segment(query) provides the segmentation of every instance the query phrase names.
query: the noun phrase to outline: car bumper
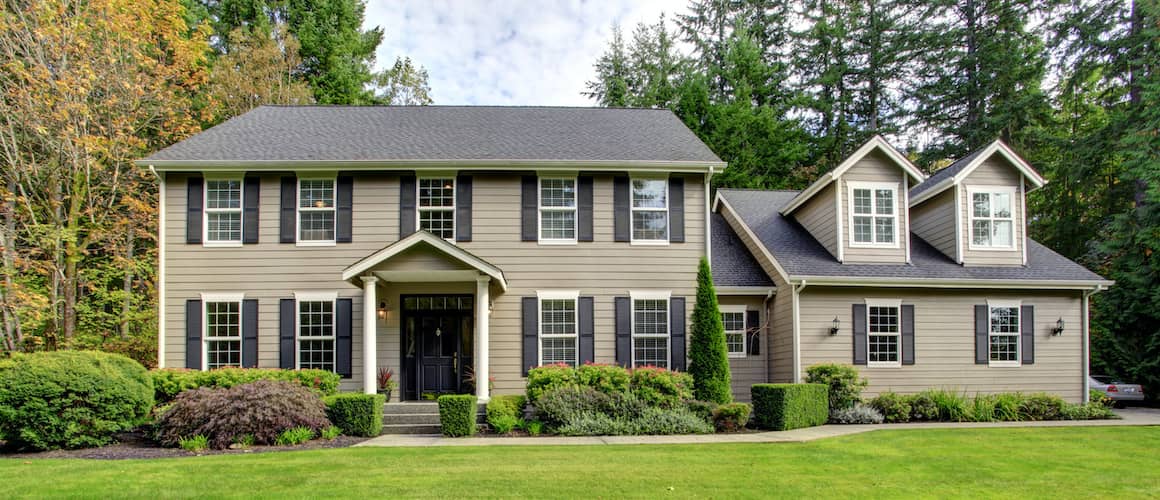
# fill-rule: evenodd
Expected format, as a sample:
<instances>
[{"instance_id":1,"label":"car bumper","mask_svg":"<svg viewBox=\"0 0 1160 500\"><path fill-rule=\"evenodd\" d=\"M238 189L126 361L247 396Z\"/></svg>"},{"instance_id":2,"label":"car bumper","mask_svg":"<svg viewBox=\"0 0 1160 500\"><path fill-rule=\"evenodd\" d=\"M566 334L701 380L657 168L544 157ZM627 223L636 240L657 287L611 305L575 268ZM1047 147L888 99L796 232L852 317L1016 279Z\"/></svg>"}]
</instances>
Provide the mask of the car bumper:
<instances>
[{"instance_id":1,"label":"car bumper","mask_svg":"<svg viewBox=\"0 0 1160 500\"><path fill-rule=\"evenodd\" d=\"M1106 393L1111 400L1116 401L1142 401L1145 399L1145 395L1142 393L1127 393L1117 392L1115 393Z\"/></svg>"}]
</instances>

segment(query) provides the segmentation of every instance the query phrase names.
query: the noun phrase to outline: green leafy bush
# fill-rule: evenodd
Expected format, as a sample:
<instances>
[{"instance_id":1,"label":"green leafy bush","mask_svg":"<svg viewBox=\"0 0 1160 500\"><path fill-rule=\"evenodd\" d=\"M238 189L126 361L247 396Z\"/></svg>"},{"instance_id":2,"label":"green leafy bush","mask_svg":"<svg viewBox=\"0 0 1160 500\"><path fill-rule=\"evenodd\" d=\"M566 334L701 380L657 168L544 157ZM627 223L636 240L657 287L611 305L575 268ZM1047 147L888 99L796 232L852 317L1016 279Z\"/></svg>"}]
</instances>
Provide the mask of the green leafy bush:
<instances>
[{"instance_id":1,"label":"green leafy bush","mask_svg":"<svg viewBox=\"0 0 1160 500\"><path fill-rule=\"evenodd\" d=\"M713 422L713 412L717 409L718 405L716 403L696 400L685 401L685 407L694 414L700 417L707 422Z\"/></svg>"},{"instance_id":2,"label":"green leafy bush","mask_svg":"<svg viewBox=\"0 0 1160 500\"><path fill-rule=\"evenodd\" d=\"M330 441L335 439L342 434L342 428L333 425L324 429L320 433L320 438Z\"/></svg>"},{"instance_id":3,"label":"green leafy bush","mask_svg":"<svg viewBox=\"0 0 1160 500\"><path fill-rule=\"evenodd\" d=\"M829 407L831 411L839 409L850 408L860 401L861 392L867 387L868 383L867 379L861 378L857 370L853 366L838 364L819 364L808 367L806 383L821 384L828 386L828 393Z\"/></svg>"},{"instance_id":4,"label":"green leafy bush","mask_svg":"<svg viewBox=\"0 0 1160 500\"><path fill-rule=\"evenodd\" d=\"M993 395L978 395L970 402L967 420L975 422L990 422L996 420L995 412L996 414L997 397Z\"/></svg>"},{"instance_id":5,"label":"green leafy bush","mask_svg":"<svg viewBox=\"0 0 1160 500\"><path fill-rule=\"evenodd\" d=\"M688 373L677 372L657 367L640 367L632 370L630 387L637 397L649 405L667 408L674 408L684 401L693 399L692 395L693 379Z\"/></svg>"},{"instance_id":6,"label":"green leafy bush","mask_svg":"<svg viewBox=\"0 0 1160 500\"><path fill-rule=\"evenodd\" d=\"M209 449L208 438L203 435L197 435L187 438L179 439L179 447L186 451L197 453Z\"/></svg>"},{"instance_id":7,"label":"green leafy bush","mask_svg":"<svg viewBox=\"0 0 1160 500\"><path fill-rule=\"evenodd\" d=\"M147 372L141 365L121 355L91 351L61 351L17 355L0 361L0 437L11 448L40 450L102 446L112 442L114 434L137 426L146 419L153 404L153 387Z\"/></svg>"},{"instance_id":8,"label":"green leafy bush","mask_svg":"<svg viewBox=\"0 0 1160 500\"><path fill-rule=\"evenodd\" d=\"M627 419L633 419L641 417L648 405L632 392L621 392L617 393L606 394L606 398L602 399L600 406L600 410L604 413L614 418Z\"/></svg>"},{"instance_id":9,"label":"green leafy bush","mask_svg":"<svg viewBox=\"0 0 1160 500\"><path fill-rule=\"evenodd\" d=\"M477 428L476 420L478 408L476 395L442 395L437 399L440 416L440 422L443 435L451 437L457 437L475 435Z\"/></svg>"},{"instance_id":10,"label":"green leafy bush","mask_svg":"<svg viewBox=\"0 0 1160 500\"><path fill-rule=\"evenodd\" d=\"M382 432L385 396L381 394L343 393L324 397L328 419L346 435L370 437L378 436Z\"/></svg>"},{"instance_id":11,"label":"green leafy bush","mask_svg":"<svg viewBox=\"0 0 1160 500\"><path fill-rule=\"evenodd\" d=\"M543 422L537 420L533 420L525 423L525 429L529 435L534 436L539 436L543 431Z\"/></svg>"},{"instance_id":12,"label":"green leafy bush","mask_svg":"<svg viewBox=\"0 0 1160 500\"><path fill-rule=\"evenodd\" d=\"M603 413L603 409L608 406L609 396L590 387L568 386L561 386L550 389L541 395L536 406L537 416L550 427L557 427L576 419L580 414L591 413Z\"/></svg>"},{"instance_id":13,"label":"green leafy bush","mask_svg":"<svg viewBox=\"0 0 1160 500\"><path fill-rule=\"evenodd\" d=\"M294 370L243 368L222 368L208 371L181 369L162 369L149 372L156 392L155 399L159 404L173 400L181 392L198 388L226 388L260 380L281 381L293 382L304 387L314 389L323 395L331 395L336 393L341 379L338 374L323 370Z\"/></svg>"},{"instance_id":14,"label":"green leafy bush","mask_svg":"<svg viewBox=\"0 0 1160 500\"><path fill-rule=\"evenodd\" d=\"M825 424L829 414L827 386L820 384L757 384L752 386L752 396L755 416L758 425L763 428L775 430L787 430Z\"/></svg>"},{"instance_id":15,"label":"green leafy bush","mask_svg":"<svg viewBox=\"0 0 1160 500\"><path fill-rule=\"evenodd\" d=\"M508 434L520 424L520 419L517 417L509 415L503 415L493 418L489 418L489 424L494 432L500 434Z\"/></svg>"},{"instance_id":16,"label":"green leafy bush","mask_svg":"<svg viewBox=\"0 0 1160 500\"><path fill-rule=\"evenodd\" d=\"M315 431L307 427L294 427L281 432L275 440L275 444L279 446L295 446L313 439Z\"/></svg>"},{"instance_id":17,"label":"green leafy bush","mask_svg":"<svg viewBox=\"0 0 1160 500\"><path fill-rule=\"evenodd\" d=\"M566 364L552 364L529 369L526 388L527 398L537 405L542 394L551 389L568 386L575 386L579 384L577 370Z\"/></svg>"},{"instance_id":18,"label":"green leafy bush","mask_svg":"<svg viewBox=\"0 0 1160 500\"><path fill-rule=\"evenodd\" d=\"M233 445L234 444L243 449L252 447L255 443L255 439L253 435L249 434L246 434L235 438ZM207 441L207 447L208 445L208 439Z\"/></svg>"},{"instance_id":19,"label":"green leafy bush","mask_svg":"<svg viewBox=\"0 0 1160 500\"><path fill-rule=\"evenodd\" d=\"M522 395L504 395L500 396L493 396L486 406L486 418L488 423L494 431L503 434L510 432L521 419L526 402L526 398Z\"/></svg>"},{"instance_id":20,"label":"green leafy bush","mask_svg":"<svg viewBox=\"0 0 1160 500\"><path fill-rule=\"evenodd\" d=\"M1098 404L1108 408L1113 408L1114 402L1105 392L1093 389L1092 388L1089 392L1088 402L1092 404Z\"/></svg>"},{"instance_id":21,"label":"green leafy bush","mask_svg":"<svg viewBox=\"0 0 1160 500\"><path fill-rule=\"evenodd\" d=\"M868 404L876 410L882 415L885 422L894 423L900 423L909 421L911 417L911 405L908 398L893 392L887 391L870 400Z\"/></svg>"},{"instance_id":22,"label":"green leafy bush","mask_svg":"<svg viewBox=\"0 0 1160 500\"><path fill-rule=\"evenodd\" d=\"M573 416L567 421L556 428L556 433L565 436L623 435L633 434L633 427L631 422L619 419L615 419L605 414L598 412L583 412Z\"/></svg>"},{"instance_id":23,"label":"green leafy bush","mask_svg":"<svg viewBox=\"0 0 1160 500\"><path fill-rule=\"evenodd\" d=\"M610 394L627 392L630 388L630 382L631 378L628 370L618 365L594 364L584 364L576 370L578 384L584 386L591 387L603 393Z\"/></svg>"},{"instance_id":24,"label":"green leafy bush","mask_svg":"<svg viewBox=\"0 0 1160 500\"><path fill-rule=\"evenodd\" d=\"M712 414L712 418L716 429L722 432L736 432L744 429L749 420L752 410L751 405L743 403L730 403L718 407Z\"/></svg>"},{"instance_id":25,"label":"green leafy bush","mask_svg":"<svg viewBox=\"0 0 1160 500\"><path fill-rule=\"evenodd\" d=\"M1061 418L1063 408L1067 403L1058 396L1042 393L1028 395L1022 402L1019 410L1021 419L1033 421L1048 420L1057 420Z\"/></svg>"},{"instance_id":26,"label":"green leafy bush","mask_svg":"<svg viewBox=\"0 0 1160 500\"><path fill-rule=\"evenodd\" d=\"M910 421L934 421L939 419L939 408L929 392L922 392L908 397L907 401L910 405Z\"/></svg>"},{"instance_id":27,"label":"green leafy bush","mask_svg":"<svg viewBox=\"0 0 1160 500\"><path fill-rule=\"evenodd\" d=\"M950 422L958 422L969 420L970 404L970 400L965 394L942 389L924 391L937 408L937 416L935 420Z\"/></svg>"},{"instance_id":28,"label":"green leafy bush","mask_svg":"<svg viewBox=\"0 0 1160 500\"><path fill-rule=\"evenodd\" d=\"M696 298L691 318L689 345L689 373L693 379L693 392L696 399L724 404L732 402L731 377L725 334L717 299L713 284L710 266L707 258L702 257L698 266Z\"/></svg>"},{"instance_id":29,"label":"green leafy bush","mask_svg":"<svg viewBox=\"0 0 1160 500\"><path fill-rule=\"evenodd\" d=\"M224 449L243 435L252 435L257 444L273 444L284 431L297 427L305 427L314 433L332 425L326 416L324 404L316 392L294 383L262 380L227 388L201 388L181 393L159 418L154 427L156 439L165 446L177 446L182 438L199 435L207 436L211 448Z\"/></svg>"},{"instance_id":30,"label":"green leafy bush","mask_svg":"<svg viewBox=\"0 0 1160 500\"><path fill-rule=\"evenodd\" d=\"M829 422L836 424L879 424L883 422L884 416L874 408L870 406L859 403L852 407L835 410L831 412Z\"/></svg>"},{"instance_id":31,"label":"green leafy bush","mask_svg":"<svg viewBox=\"0 0 1160 500\"><path fill-rule=\"evenodd\" d=\"M1066 404L1061 410L1061 418L1068 420L1088 420L1111 419L1118 418L1109 407L1099 403L1089 403L1083 404Z\"/></svg>"},{"instance_id":32,"label":"green leafy bush","mask_svg":"<svg viewBox=\"0 0 1160 500\"><path fill-rule=\"evenodd\" d=\"M713 425L703 420L698 416L683 408L665 408L651 407L646 409L642 416L630 421L631 434L638 435L667 435L690 434L709 434L714 432Z\"/></svg>"},{"instance_id":33,"label":"green leafy bush","mask_svg":"<svg viewBox=\"0 0 1160 500\"><path fill-rule=\"evenodd\" d=\"M994 395L994 409L993 413L996 420L1001 421L1017 421L1021 420L1019 409L1022 404L1024 397L1021 393L1000 393Z\"/></svg>"}]
</instances>

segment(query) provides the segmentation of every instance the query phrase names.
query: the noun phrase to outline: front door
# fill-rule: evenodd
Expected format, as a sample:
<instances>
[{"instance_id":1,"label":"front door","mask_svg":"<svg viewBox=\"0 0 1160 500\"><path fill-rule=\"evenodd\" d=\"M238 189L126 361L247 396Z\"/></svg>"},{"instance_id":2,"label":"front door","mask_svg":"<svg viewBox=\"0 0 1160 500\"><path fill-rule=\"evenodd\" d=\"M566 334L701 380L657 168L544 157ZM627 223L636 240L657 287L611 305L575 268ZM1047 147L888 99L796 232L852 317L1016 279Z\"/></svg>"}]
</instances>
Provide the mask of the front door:
<instances>
[{"instance_id":1,"label":"front door","mask_svg":"<svg viewBox=\"0 0 1160 500\"><path fill-rule=\"evenodd\" d=\"M400 350L402 370L400 383L402 390L400 395L403 400L430 399L440 394L469 392L473 390L471 377L472 351L474 347L472 331L473 297L469 295L404 295L403 300Z\"/></svg>"},{"instance_id":2,"label":"front door","mask_svg":"<svg viewBox=\"0 0 1160 500\"><path fill-rule=\"evenodd\" d=\"M424 314L419 316L417 338L421 339L422 348L419 363L421 374L422 393L458 393L460 383L459 368L459 331L458 318L441 315L430 315Z\"/></svg>"}]
</instances>

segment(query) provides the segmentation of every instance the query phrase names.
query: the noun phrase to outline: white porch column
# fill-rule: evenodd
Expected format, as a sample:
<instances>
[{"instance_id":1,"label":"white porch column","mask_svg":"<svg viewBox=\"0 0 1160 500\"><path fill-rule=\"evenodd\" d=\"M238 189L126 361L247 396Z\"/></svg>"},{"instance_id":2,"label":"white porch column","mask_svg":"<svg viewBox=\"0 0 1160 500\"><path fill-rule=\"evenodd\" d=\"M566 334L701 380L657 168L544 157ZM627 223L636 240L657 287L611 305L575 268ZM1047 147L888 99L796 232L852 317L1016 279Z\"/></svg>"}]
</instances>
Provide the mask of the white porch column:
<instances>
[{"instance_id":1,"label":"white porch column","mask_svg":"<svg viewBox=\"0 0 1160 500\"><path fill-rule=\"evenodd\" d=\"M363 322L363 356L364 390L365 394L375 394L377 389L376 375L377 371L376 349L377 343L377 308L376 289L378 278L373 276L361 276L364 288L363 311L364 315Z\"/></svg>"},{"instance_id":2,"label":"white porch column","mask_svg":"<svg viewBox=\"0 0 1160 500\"><path fill-rule=\"evenodd\" d=\"M476 396L481 403L489 400L489 316L490 305L489 288L490 277L480 275L477 279L475 330L475 356Z\"/></svg>"}]
</instances>

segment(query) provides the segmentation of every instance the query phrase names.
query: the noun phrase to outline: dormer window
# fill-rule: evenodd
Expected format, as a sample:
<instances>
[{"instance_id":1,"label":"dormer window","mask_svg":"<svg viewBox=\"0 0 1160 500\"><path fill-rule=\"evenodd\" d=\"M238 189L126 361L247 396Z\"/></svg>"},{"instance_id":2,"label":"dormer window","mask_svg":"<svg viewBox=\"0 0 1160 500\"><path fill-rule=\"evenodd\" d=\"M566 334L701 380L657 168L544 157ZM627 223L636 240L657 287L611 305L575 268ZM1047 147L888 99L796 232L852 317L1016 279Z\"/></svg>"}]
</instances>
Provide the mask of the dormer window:
<instances>
[{"instance_id":1,"label":"dormer window","mask_svg":"<svg viewBox=\"0 0 1160 500\"><path fill-rule=\"evenodd\" d=\"M897 184L849 182L850 218L850 230L851 246L879 246L897 248L898 219Z\"/></svg>"},{"instance_id":2,"label":"dormer window","mask_svg":"<svg viewBox=\"0 0 1160 500\"><path fill-rule=\"evenodd\" d=\"M1015 188L1001 187L968 187L968 194L971 201L970 220L971 236L970 245L971 249L1014 249L1014 220L1013 201L1015 197Z\"/></svg>"}]
</instances>

